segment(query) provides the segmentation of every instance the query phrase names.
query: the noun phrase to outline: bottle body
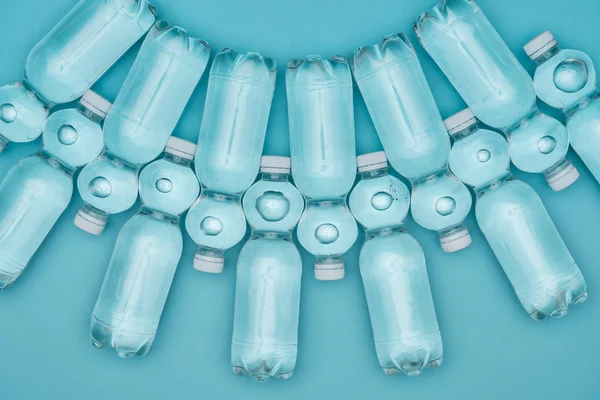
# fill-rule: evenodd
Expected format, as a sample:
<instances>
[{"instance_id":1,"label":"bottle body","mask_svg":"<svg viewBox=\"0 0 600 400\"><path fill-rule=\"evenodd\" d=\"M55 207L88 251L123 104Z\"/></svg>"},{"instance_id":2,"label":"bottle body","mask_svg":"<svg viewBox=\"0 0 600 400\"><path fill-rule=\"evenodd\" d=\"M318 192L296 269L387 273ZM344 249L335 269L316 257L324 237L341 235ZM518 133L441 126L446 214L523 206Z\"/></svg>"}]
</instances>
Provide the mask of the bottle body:
<instances>
[{"instance_id":1,"label":"bottle body","mask_svg":"<svg viewBox=\"0 0 600 400\"><path fill-rule=\"evenodd\" d=\"M212 66L199 141L200 145L196 156L195 165L198 178L203 185L213 191L231 195L240 195L253 184L258 174L275 85L276 70L275 61L255 53L240 54L227 48L218 54Z\"/></svg>"},{"instance_id":2,"label":"bottle body","mask_svg":"<svg viewBox=\"0 0 600 400\"><path fill-rule=\"evenodd\" d=\"M186 32L180 28L171 26L159 20L153 27L144 41L141 49L104 125L106 149L107 153L131 165L140 166L153 160L162 152L182 113L205 69L209 56L209 49L207 44L199 40L190 38Z\"/></svg>"},{"instance_id":3,"label":"bottle body","mask_svg":"<svg viewBox=\"0 0 600 400\"><path fill-rule=\"evenodd\" d=\"M111 0L99 2L92 0L81 0L32 50L27 60L26 72L27 84L35 90L37 94L49 104L68 103L80 97L143 35L148 31L154 22L156 10L145 0Z\"/></svg>"},{"instance_id":4,"label":"bottle body","mask_svg":"<svg viewBox=\"0 0 600 400\"><path fill-rule=\"evenodd\" d=\"M94 345L98 347L113 347L119 356L126 358L136 355L141 356L146 354L153 342L160 319L182 251L183 241L181 232L176 222L170 219L159 218L146 212L140 212L127 223L119 235L92 318L91 333Z\"/></svg>"},{"instance_id":5,"label":"bottle body","mask_svg":"<svg viewBox=\"0 0 600 400\"><path fill-rule=\"evenodd\" d=\"M477 4L471 0L450 0L442 2L429 11L421 15L415 25L415 30L420 41L479 119L486 124L501 129L510 127L526 118L535 107L536 95L531 78L504 42Z\"/></svg>"},{"instance_id":6,"label":"bottle body","mask_svg":"<svg viewBox=\"0 0 600 400\"><path fill-rule=\"evenodd\" d=\"M567 313L569 305L583 302L587 297L587 287L580 271L537 194L525 183L514 180L507 180L481 194L476 204L476 214L479 225L515 290L524 308L534 319L539 320L547 316L560 317Z\"/></svg>"},{"instance_id":7,"label":"bottle body","mask_svg":"<svg viewBox=\"0 0 600 400\"><path fill-rule=\"evenodd\" d=\"M367 300L379 363L386 374L391 375L402 372L410 376L420 374L424 368L441 366L443 359L443 347L427 273L424 254L422 248L412 236L403 232L391 232L390 234L378 235L368 238L360 254L360 268Z\"/></svg>"},{"instance_id":8,"label":"bottle body","mask_svg":"<svg viewBox=\"0 0 600 400\"><path fill-rule=\"evenodd\" d=\"M248 373L254 380L263 381L272 376L281 379L288 379L295 369L297 354L302 261L299 252L289 238L255 236L243 247L238 260L234 328L232 347L232 365L235 373Z\"/></svg>"},{"instance_id":9,"label":"bottle body","mask_svg":"<svg viewBox=\"0 0 600 400\"><path fill-rule=\"evenodd\" d=\"M0 185L0 289L6 288L18 278L70 202L73 190L73 183L72 176L61 168L56 161L47 158L40 153L22 160L10 170Z\"/></svg>"},{"instance_id":10,"label":"bottle body","mask_svg":"<svg viewBox=\"0 0 600 400\"><path fill-rule=\"evenodd\" d=\"M406 35L391 35L384 38L378 45L360 47L352 58L351 63L355 77L390 163L400 174L411 180L423 179L433 173L447 168L448 154L450 150L450 142L436 104L414 49Z\"/></svg>"},{"instance_id":11,"label":"bottle body","mask_svg":"<svg viewBox=\"0 0 600 400\"><path fill-rule=\"evenodd\" d=\"M600 97L596 96L584 107L567 116L567 127L571 140L572 146L592 173L596 180L600 182L600 146Z\"/></svg>"}]
</instances>

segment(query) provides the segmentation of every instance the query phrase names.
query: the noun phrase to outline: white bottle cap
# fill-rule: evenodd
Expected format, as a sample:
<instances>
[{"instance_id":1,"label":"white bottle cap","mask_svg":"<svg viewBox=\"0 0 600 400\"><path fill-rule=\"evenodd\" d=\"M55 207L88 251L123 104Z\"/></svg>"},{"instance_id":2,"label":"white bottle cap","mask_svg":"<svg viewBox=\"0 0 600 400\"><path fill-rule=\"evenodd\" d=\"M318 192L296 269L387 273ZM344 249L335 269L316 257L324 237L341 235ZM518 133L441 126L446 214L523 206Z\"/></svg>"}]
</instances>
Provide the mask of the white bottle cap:
<instances>
[{"instance_id":1,"label":"white bottle cap","mask_svg":"<svg viewBox=\"0 0 600 400\"><path fill-rule=\"evenodd\" d=\"M164 152L189 160L193 160L195 156L197 145L189 141L172 136L169 139Z\"/></svg>"},{"instance_id":2,"label":"white bottle cap","mask_svg":"<svg viewBox=\"0 0 600 400\"><path fill-rule=\"evenodd\" d=\"M360 174L361 173L381 169L388 167L388 160L385 152L383 151L361 155L357 157L358 170Z\"/></svg>"},{"instance_id":3,"label":"white bottle cap","mask_svg":"<svg viewBox=\"0 0 600 400\"><path fill-rule=\"evenodd\" d=\"M577 181L580 175L577 169L571 164L570 164L557 174L546 178L547 182L552 189L557 192L565 189Z\"/></svg>"},{"instance_id":4,"label":"white bottle cap","mask_svg":"<svg viewBox=\"0 0 600 400\"><path fill-rule=\"evenodd\" d=\"M196 253L194 259L193 265L195 270L202 272L213 274L219 274L223 272L224 264L224 257L213 256L199 253Z\"/></svg>"},{"instance_id":5,"label":"white bottle cap","mask_svg":"<svg viewBox=\"0 0 600 400\"><path fill-rule=\"evenodd\" d=\"M535 38L525 45L523 48L528 56L534 61L542 55L547 51L558 44L558 43L553 35L550 31L545 31L540 35Z\"/></svg>"},{"instance_id":6,"label":"white bottle cap","mask_svg":"<svg viewBox=\"0 0 600 400\"><path fill-rule=\"evenodd\" d=\"M345 275L345 271L344 262L332 264L325 264L315 263L315 279L323 281L333 281L340 280L344 279Z\"/></svg>"},{"instance_id":7,"label":"white bottle cap","mask_svg":"<svg viewBox=\"0 0 600 400\"><path fill-rule=\"evenodd\" d=\"M444 124L450 136L452 136L476 124L477 120L474 114L469 107L463 110L444 120Z\"/></svg>"},{"instance_id":8,"label":"white bottle cap","mask_svg":"<svg viewBox=\"0 0 600 400\"><path fill-rule=\"evenodd\" d=\"M261 160L261 173L268 173L291 174L291 158L287 157L279 156L263 156Z\"/></svg>"},{"instance_id":9,"label":"white bottle cap","mask_svg":"<svg viewBox=\"0 0 600 400\"><path fill-rule=\"evenodd\" d=\"M92 90L88 90L83 96L80 101L81 104L96 114L103 119L107 116L113 104Z\"/></svg>"},{"instance_id":10,"label":"white bottle cap","mask_svg":"<svg viewBox=\"0 0 600 400\"><path fill-rule=\"evenodd\" d=\"M107 221L106 219L102 219L89 214L83 210L79 210L74 220L74 224L80 229L90 234L98 236L102 234L105 228Z\"/></svg>"},{"instance_id":11,"label":"white bottle cap","mask_svg":"<svg viewBox=\"0 0 600 400\"><path fill-rule=\"evenodd\" d=\"M444 252L449 253L456 252L465 248L471 245L472 239L468 230L466 227L462 227L461 229L452 233L448 235L440 236L440 240L441 246Z\"/></svg>"}]
</instances>

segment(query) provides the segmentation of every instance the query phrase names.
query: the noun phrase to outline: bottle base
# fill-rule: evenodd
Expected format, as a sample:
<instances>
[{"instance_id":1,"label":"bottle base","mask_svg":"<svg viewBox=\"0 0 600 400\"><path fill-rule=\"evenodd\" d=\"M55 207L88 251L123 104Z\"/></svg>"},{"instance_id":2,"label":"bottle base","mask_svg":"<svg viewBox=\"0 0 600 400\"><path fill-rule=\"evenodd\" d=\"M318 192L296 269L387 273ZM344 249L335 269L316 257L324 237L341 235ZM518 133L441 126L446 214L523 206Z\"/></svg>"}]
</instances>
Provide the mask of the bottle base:
<instances>
[{"instance_id":1,"label":"bottle base","mask_svg":"<svg viewBox=\"0 0 600 400\"><path fill-rule=\"evenodd\" d=\"M6 289L12 285L20 276L25 269L26 265L21 265L10 259L2 256L0 256L0 290Z\"/></svg>"},{"instance_id":2,"label":"bottle base","mask_svg":"<svg viewBox=\"0 0 600 400\"><path fill-rule=\"evenodd\" d=\"M1 271L0 272L0 290L3 290L8 288L17 280L20 275L21 274L15 275L14 275Z\"/></svg>"},{"instance_id":3,"label":"bottle base","mask_svg":"<svg viewBox=\"0 0 600 400\"><path fill-rule=\"evenodd\" d=\"M297 355L297 346L271 346L247 344L233 341L232 348L232 367L234 374L241 376L248 375L253 381L260 382L264 382L272 378L280 380L288 380L293 374L295 367Z\"/></svg>"},{"instance_id":4,"label":"bottle base","mask_svg":"<svg viewBox=\"0 0 600 400\"><path fill-rule=\"evenodd\" d=\"M405 341L398 341L376 344L377 352L380 364L385 374L390 376L402 373L408 376L417 376L421 374L425 368L437 368L441 366L443 362L443 348L441 338L438 331L437 333L410 339Z\"/></svg>"},{"instance_id":5,"label":"bottle base","mask_svg":"<svg viewBox=\"0 0 600 400\"><path fill-rule=\"evenodd\" d=\"M147 354L154 340L155 334L146 332L137 332L132 329L127 329L140 324L132 324L123 320L119 321L119 326L109 324L102 321L93 315L90 331L93 346L99 349L110 348L114 349L119 357L124 358L130 358L136 356L142 357Z\"/></svg>"},{"instance_id":6,"label":"bottle base","mask_svg":"<svg viewBox=\"0 0 600 400\"><path fill-rule=\"evenodd\" d=\"M581 304L587 300L588 295L586 282L580 272L569 279L555 279L551 281L545 282L526 292L517 293L521 302L533 320L540 321L548 317L557 319L566 316L569 310L569 306Z\"/></svg>"}]
</instances>

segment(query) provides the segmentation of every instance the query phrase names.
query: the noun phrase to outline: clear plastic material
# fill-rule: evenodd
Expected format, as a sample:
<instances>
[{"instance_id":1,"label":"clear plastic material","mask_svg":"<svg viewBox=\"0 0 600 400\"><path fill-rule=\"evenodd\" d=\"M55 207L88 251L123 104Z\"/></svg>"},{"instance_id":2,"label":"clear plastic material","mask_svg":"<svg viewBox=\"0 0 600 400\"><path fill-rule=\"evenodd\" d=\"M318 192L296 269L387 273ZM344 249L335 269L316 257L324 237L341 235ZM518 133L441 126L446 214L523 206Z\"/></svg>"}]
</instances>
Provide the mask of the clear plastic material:
<instances>
[{"instance_id":1,"label":"clear plastic material","mask_svg":"<svg viewBox=\"0 0 600 400\"><path fill-rule=\"evenodd\" d=\"M410 376L420 375L424 368L441 366L443 359L443 347L428 277L424 253L418 242L405 231L404 224L409 209L410 195L407 186L387 173L387 164L379 168L361 173L361 179L350 195L350 208L359 222L365 228L367 238L360 255L360 268L367 300L379 363L386 374L393 375L402 372Z\"/></svg>"},{"instance_id":2,"label":"clear plastic material","mask_svg":"<svg viewBox=\"0 0 600 400\"><path fill-rule=\"evenodd\" d=\"M412 203L412 214L418 224L430 230L438 232L443 249L448 252L458 251L470 244L470 237L466 228L463 224L472 204L471 196L467 188L448 171L448 158L450 142L436 104L412 44L405 35L389 35L376 45L360 47L353 55L351 62L354 75L391 164L398 172L410 180L413 186ZM456 241L457 235L468 240Z\"/></svg>"},{"instance_id":3,"label":"clear plastic material","mask_svg":"<svg viewBox=\"0 0 600 400\"><path fill-rule=\"evenodd\" d=\"M421 15L415 25L416 34L427 51L442 70L478 118L486 124L501 130L507 135L511 158L516 167L529 173L543 173L551 186L555 189L564 188L573 182L573 174L563 174L574 167L565 158L570 143L566 128L559 122L539 112L536 105L536 93L531 79L475 2L471 0L443 0L437 6ZM556 183L564 178L563 183Z\"/></svg>"},{"instance_id":4,"label":"clear plastic material","mask_svg":"<svg viewBox=\"0 0 600 400\"><path fill-rule=\"evenodd\" d=\"M102 119L81 103L78 108L62 110L51 115L47 122L43 137L44 146L39 153L22 160L12 167L0 185L0 290L8 287L19 277L48 234L70 202L73 192L73 174L76 169L89 162L99 155L102 150Z\"/></svg>"},{"instance_id":5,"label":"clear plastic material","mask_svg":"<svg viewBox=\"0 0 600 400\"><path fill-rule=\"evenodd\" d=\"M2 147L8 142L29 142L39 137L42 133L47 114L47 107L76 100L84 94L134 43L148 31L154 22L156 10L145 0L80 0L73 8L31 51L27 60L26 68L25 87L21 83L0 87L0 143Z\"/></svg>"},{"instance_id":6,"label":"clear plastic material","mask_svg":"<svg viewBox=\"0 0 600 400\"><path fill-rule=\"evenodd\" d=\"M85 203L79 214L89 220L97 220L104 226L110 215L126 211L135 205L138 190L137 177L139 168L159 156L165 146L206 67L209 57L209 48L205 42L191 37L181 28L159 21L149 32L104 124L105 151L102 156L84 168L78 179L78 189ZM103 231L92 229L87 232L98 234Z\"/></svg>"},{"instance_id":7,"label":"clear plastic material","mask_svg":"<svg viewBox=\"0 0 600 400\"><path fill-rule=\"evenodd\" d=\"M197 270L210 273L222 273L224 261L224 252L241 241L246 233L246 222L240 202L242 194L253 184L259 171L262 152L275 85L276 65L274 60L255 53L238 53L230 49L224 49L216 56L211 69L206 102L195 162L196 173L203 186L203 193L185 218L187 231L198 246L194 265Z\"/></svg>"},{"instance_id":8,"label":"clear plastic material","mask_svg":"<svg viewBox=\"0 0 600 400\"><path fill-rule=\"evenodd\" d=\"M476 213L477 221L517 294L525 310L537 321L549 316L557 318L566 314L570 305L584 302L587 297L587 289L585 280L536 192L526 184L513 178L509 171L510 158L507 141L498 133L482 129L474 124L453 135L455 142L451 152L450 165L456 176L474 188L477 194Z\"/></svg>"},{"instance_id":9,"label":"clear plastic material","mask_svg":"<svg viewBox=\"0 0 600 400\"><path fill-rule=\"evenodd\" d=\"M346 205L346 196L355 181L356 157L353 106L352 79L348 61L343 57L337 56L326 59L319 56L310 56L302 60L290 60L287 70L287 93L289 109L290 139L294 181L300 191L307 199L307 207L298 227L298 238L303 247L316 257L316 279L339 279L343 277L343 256L356 241L358 233L356 223Z\"/></svg>"},{"instance_id":10,"label":"clear plastic material","mask_svg":"<svg viewBox=\"0 0 600 400\"><path fill-rule=\"evenodd\" d=\"M113 348L120 357L144 356L149 350L154 340L160 319L183 248L183 239L179 224L179 218L191 205L198 195L200 188L196 178L190 166L190 160L167 153L164 158L154 162L143 169L140 175L139 189L143 205L139 213L126 223L120 233L93 313L90 331L94 346L101 348Z\"/></svg>"},{"instance_id":11,"label":"clear plastic material","mask_svg":"<svg viewBox=\"0 0 600 400\"><path fill-rule=\"evenodd\" d=\"M598 181L600 182L600 100L596 70L592 60L588 55L580 51L560 48L555 38L549 45L539 52L534 58L537 65L534 80L535 89L540 99L555 108L560 109L566 114L567 126L572 146Z\"/></svg>"},{"instance_id":12,"label":"clear plastic material","mask_svg":"<svg viewBox=\"0 0 600 400\"><path fill-rule=\"evenodd\" d=\"M295 187L288 181L289 173L263 173L262 179L248 190L243 199L243 207L252 228L252 237L244 246L238 259L234 324L232 347L232 364L235 374L249 374L254 381L264 381L272 377L287 379L293 374L296 364L298 341L298 331L302 261L298 250L292 241L291 234L304 209L304 199Z\"/></svg>"}]
</instances>

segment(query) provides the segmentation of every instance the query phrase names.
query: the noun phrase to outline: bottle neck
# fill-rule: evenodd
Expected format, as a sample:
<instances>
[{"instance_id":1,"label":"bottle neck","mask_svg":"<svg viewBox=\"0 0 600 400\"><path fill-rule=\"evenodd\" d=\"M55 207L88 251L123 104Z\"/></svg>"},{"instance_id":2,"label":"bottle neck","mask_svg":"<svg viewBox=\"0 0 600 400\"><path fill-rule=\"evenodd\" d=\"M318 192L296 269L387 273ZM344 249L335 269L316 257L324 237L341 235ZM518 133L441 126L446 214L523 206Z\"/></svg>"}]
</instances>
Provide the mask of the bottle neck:
<instances>
[{"instance_id":1,"label":"bottle neck","mask_svg":"<svg viewBox=\"0 0 600 400\"><path fill-rule=\"evenodd\" d=\"M77 110L78 112L93 122L99 125L100 125L104 122L105 118L104 116L101 116L97 114L91 109L87 108L87 107L80 103L78 104Z\"/></svg>"},{"instance_id":2,"label":"bottle neck","mask_svg":"<svg viewBox=\"0 0 600 400\"><path fill-rule=\"evenodd\" d=\"M539 66L543 64L552 58L559 53L561 49L558 43L556 45L547 50L547 51L540 56L534 60L535 64Z\"/></svg>"},{"instance_id":3,"label":"bottle neck","mask_svg":"<svg viewBox=\"0 0 600 400\"><path fill-rule=\"evenodd\" d=\"M166 160L175 164L180 165L186 167L190 167L192 162L192 160L167 152L166 151L164 158Z\"/></svg>"},{"instance_id":4,"label":"bottle neck","mask_svg":"<svg viewBox=\"0 0 600 400\"><path fill-rule=\"evenodd\" d=\"M278 182L285 182L289 181L289 174L277 173L263 172L261 175L261 180L267 181Z\"/></svg>"},{"instance_id":5,"label":"bottle neck","mask_svg":"<svg viewBox=\"0 0 600 400\"><path fill-rule=\"evenodd\" d=\"M360 172L360 176L362 180L372 179L388 175L388 167L384 167L384 168L377 169L368 171Z\"/></svg>"},{"instance_id":6,"label":"bottle neck","mask_svg":"<svg viewBox=\"0 0 600 400\"><path fill-rule=\"evenodd\" d=\"M465 138L480 130L478 124L474 124L452 135L451 138L456 142Z\"/></svg>"}]
</instances>

